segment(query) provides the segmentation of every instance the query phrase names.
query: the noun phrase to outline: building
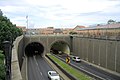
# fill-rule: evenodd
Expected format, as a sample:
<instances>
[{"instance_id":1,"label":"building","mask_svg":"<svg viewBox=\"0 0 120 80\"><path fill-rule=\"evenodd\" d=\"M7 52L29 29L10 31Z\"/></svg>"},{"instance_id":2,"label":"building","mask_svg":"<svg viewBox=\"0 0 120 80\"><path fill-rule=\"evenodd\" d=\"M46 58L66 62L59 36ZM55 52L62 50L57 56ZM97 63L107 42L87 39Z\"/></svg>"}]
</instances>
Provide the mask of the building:
<instances>
[{"instance_id":1,"label":"building","mask_svg":"<svg viewBox=\"0 0 120 80\"><path fill-rule=\"evenodd\" d=\"M26 27L24 26L16 26L17 28L22 29L23 33L24 32L26 31Z\"/></svg>"},{"instance_id":2,"label":"building","mask_svg":"<svg viewBox=\"0 0 120 80\"><path fill-rule=\"evenodd\" d=\"M73 30L73 32L77 32L79 34L80 33L80 29L83 28L85 28L85 26L83 26L77 25Z\"/></svg>"}]
</instances>

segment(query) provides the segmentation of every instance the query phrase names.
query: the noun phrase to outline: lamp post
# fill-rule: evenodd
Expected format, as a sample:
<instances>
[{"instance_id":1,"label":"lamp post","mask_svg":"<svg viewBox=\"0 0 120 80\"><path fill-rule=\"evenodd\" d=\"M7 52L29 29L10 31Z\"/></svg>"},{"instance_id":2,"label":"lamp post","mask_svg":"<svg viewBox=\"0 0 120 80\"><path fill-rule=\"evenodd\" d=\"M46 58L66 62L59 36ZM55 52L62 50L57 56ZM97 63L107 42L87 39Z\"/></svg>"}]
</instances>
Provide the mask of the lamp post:
<instances>
[{"instance_id":1,"label":"lamp post","mask_svg":"<svg viewBox=\"0 0 120 80\"><path fill-rule=\"evenodd\" d=\"M5 65L6 75L5 80L11 80L11 46L12 46L10 41L4 41L3 43L4 49L5 61Z\"/></svg>"}]
</instances>

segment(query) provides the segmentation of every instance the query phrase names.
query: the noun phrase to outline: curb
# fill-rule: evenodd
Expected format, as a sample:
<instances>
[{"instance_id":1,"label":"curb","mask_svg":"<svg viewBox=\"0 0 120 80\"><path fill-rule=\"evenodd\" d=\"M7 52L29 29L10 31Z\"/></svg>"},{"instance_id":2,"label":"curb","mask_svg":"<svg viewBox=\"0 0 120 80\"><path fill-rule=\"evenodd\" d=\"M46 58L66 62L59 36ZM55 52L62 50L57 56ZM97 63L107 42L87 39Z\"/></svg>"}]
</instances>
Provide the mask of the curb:
<instances>
[{"instance_id":1,"label":"curb","mask_svg":"<svg viewBox=\"0 0 120 80\"><path fill-rule=\"evenodd\" d=\"M95 79L100 80L104 80L104 78L98 76L87 71L83 69L78 67L73 64L70 63L70 67L71 66L76 69L79 70L89 76ZM63 61L65 61L63 59L57 56L56 57L58 58Z\"/></svg>"},{"instance_id":2,"label":"curb","mask_svg":"<svg viewBox=\"0 0 120 80\"><path fill-rule=\"evenodd\" d=\"M62 79L60 80L72 80L62 72L50 59L46 56L44 56L44 57L46 61L51 67L52 69L57 71L60 75Z\"/></svg>"},{"instance_id":3,"label":"curb","mask_svg":"<svg viewBox=\"0 0 120 80\"><path fill-rule=\"evenodd\" d=\"M67 72L62 68L55 62L48 56L46 55L47 58L53 62L51 63L54 63L62 72L66 74L66 76L70 78L70 80L78 80L76 78L69 73ZM66 79L65 78L65 80L66 80Z\"/></svg>"}]
</instances>

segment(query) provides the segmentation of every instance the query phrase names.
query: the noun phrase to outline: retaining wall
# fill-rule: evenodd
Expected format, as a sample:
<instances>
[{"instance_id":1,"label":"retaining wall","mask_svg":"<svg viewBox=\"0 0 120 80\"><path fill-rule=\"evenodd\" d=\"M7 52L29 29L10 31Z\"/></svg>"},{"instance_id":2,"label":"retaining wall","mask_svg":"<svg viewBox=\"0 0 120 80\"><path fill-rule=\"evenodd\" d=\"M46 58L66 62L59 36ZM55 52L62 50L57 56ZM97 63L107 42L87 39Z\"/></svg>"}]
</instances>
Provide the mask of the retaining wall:
<instances>
[{"instance_id":1,"label":"retaining wall","mask_svg":"<svg viewBox=\"0 0 120 80\"><path fill-rule=\"evenodd\" d=\"M15 41L13 43L14 47L13 45L12 52L12 57L11 68L11 72L12 80L22 80L22 76L21 75L19 63L18 56L18 49L19 43L23 38L23 36L19 36L21 37L17 37Z\"/></svg>"},{"instance_id":2,"label":"retaining wall","mask_svg":"<svg viewBox=\"0 0 120 80\"><path fill-rule=\"evenodd\" d=\"M120 41L113 41L107 40L91 39L87 38L73 37L73 44L72 42L73 48L73 54L78 56L82 59L86 61L94 64L107 69L115 72L120 73Z\"/></svg>"}]
</instances>

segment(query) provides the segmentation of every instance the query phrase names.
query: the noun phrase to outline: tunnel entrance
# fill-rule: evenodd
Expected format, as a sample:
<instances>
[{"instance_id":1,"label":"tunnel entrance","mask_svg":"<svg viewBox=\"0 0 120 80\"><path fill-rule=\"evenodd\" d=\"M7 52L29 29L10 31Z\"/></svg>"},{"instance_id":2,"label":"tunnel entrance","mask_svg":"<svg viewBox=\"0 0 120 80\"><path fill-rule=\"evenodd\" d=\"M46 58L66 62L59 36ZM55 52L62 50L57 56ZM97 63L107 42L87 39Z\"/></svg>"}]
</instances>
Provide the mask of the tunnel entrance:
<instances>
[{"instance_id":1,"label":"tunnel entrance","mask_svg":"<svg viewBox=\"0 0 120 80\"><path fill-rule=\"evenodd\" d=\"M70 48L68 44L66 42L62 41L57 41L55 42L51 45L50 52L54 54L61 54L59 55L66 54L70 54Z\"/></svg>"},{"instance_id":2,"label":"tunnel entrance","mask_svg":"<svg viewBox=\"0 0 120 80\"><path fill-rule=\"evenodd\" d=\"M44 49L43 45L37 42L33 42L29 44L28 44L25 49L25 54L28 56L38 55L42 55L44 51Z\"/></svg>"}]
</instances>

